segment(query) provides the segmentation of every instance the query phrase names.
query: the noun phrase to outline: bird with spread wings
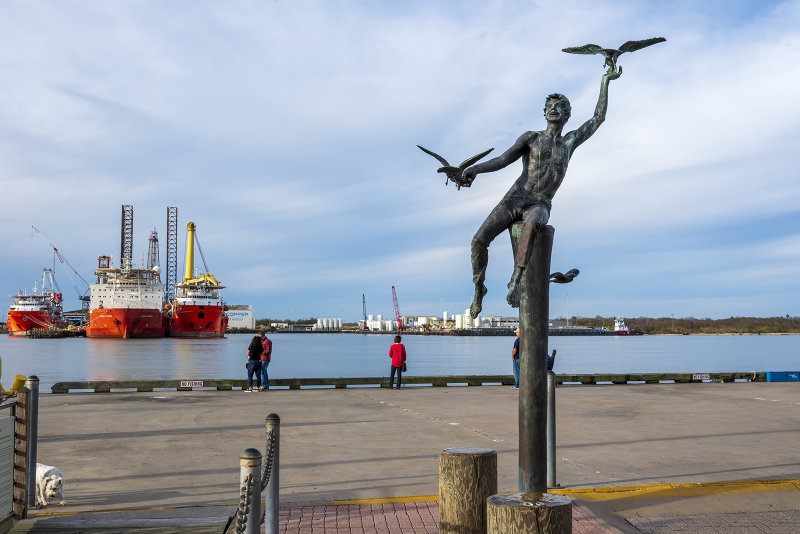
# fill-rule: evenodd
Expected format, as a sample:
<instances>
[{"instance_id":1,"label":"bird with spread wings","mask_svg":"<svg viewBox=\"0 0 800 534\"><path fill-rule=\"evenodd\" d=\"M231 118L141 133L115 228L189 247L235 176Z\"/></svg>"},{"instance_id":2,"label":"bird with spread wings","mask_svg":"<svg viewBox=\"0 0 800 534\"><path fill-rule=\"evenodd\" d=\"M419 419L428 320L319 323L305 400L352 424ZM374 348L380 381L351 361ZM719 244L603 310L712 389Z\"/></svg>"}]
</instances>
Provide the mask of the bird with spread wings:
<instances>
[{"instance_id":1,"label":"bird with spread wings","mask_svg":"<svg viewBox=\"0 0 800 534\"><path fill-rule=\"evenodd\" d=\"M605 60L604 66L608 66L612 71L616 71L616 62L618 58L622 53L635 51L667 40L662 37L657 37L635 41L627 41L617 49L609 49L593 44L588 44L577 47L570 47L562 49L563 52L577 54L600 54L604 56Z\"/></svg>"},{"instance_id":2,"label":"bird with spread wings","mask_svg":"<svg viewBox=\"0 0 800 534\"><path fill-rule=\"evenodd\" d=\"M439 161L443 166L438 169L437 172L446 174L446 179L445 186L450 181L454 182L459 190L462 186L468 187L472 184L463 181L462 176L464 170L484 157L491 152L493 148L487 150L469 158L463 162L457 167L452 166L441 156L419 145L417 145L422 151L430 155Z\"/></svg>"}]
</instances>

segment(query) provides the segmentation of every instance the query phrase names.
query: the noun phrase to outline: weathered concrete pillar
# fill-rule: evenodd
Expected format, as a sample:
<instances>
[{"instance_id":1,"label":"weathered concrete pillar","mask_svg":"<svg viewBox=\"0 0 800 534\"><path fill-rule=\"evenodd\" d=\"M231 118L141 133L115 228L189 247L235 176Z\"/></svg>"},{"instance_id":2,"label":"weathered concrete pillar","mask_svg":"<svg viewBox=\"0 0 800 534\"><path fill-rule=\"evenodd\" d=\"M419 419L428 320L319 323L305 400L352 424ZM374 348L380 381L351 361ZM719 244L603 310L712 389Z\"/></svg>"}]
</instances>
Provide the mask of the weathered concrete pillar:
<instances>
[{"instance_id":1,"label":"weathered concrete pillar","mask_svg":"<svg viewBox=\"0 0 800 534\"><path fill-rule=\"evenodd\" d=\"M482 448L450 448L443 451L439 456L439 534L484 534L486 530L486 499L497 492L497 454L494 450Z\"/></svg>"},{"instance_id":2,"label":"weathered concrete pillar","mask_svg":"<svg viewBox=\"0 0 800 534\"><path fill-rule=\"evenodd\" d=\"M548 488L552 488L557 487L556 468L556 397L555 393L556 385L556 374L551 370L547 370L547 434L546 438L547 442L547 484Z\"/></svg>"},{"instance_id":3,"label":"weathered concrete pillar","mask_svg":"<svg viewBox=\"0 0 800 534\"><path fill-rule=\"evenodd\" d=\"M268 481L264 489L265 501L265 509L264 532L267 534L277 534L279 531L279 501L280 479L280 417L274 413L270 413L266 418L266 428L267 448L266 452L267 458L266 462L270 464L269 472L266 475ZM270 441L273 443L270 452Z\"/></svg>"},{"instance_id":4,"label":"weathered concrete pillar","mask_svg":"<svg viewBox=\"0 0 800 534\"><path fill-rule=\"evenodd\" d=\"M261 530L260 526L261 520L261 477L262 455L257 449L247 448L240 456L240 498L239 509L237 513L237 531L246 534L259 534Z\"/></svg>"},{"instance_id":5,"label":"weathered concrete pillar","mask_svg":"<svg viewBox=\"0 0 800 534\"><path fill-rule=\"evenodd\" d=\"M29 424L27 464L27 471L28 475L27 486L27 508L32 509L36 507L36 475L37 461L38 439L38 411L39 389L39 378L35 375L31 375L24 383L25 387L30 390L29 403Z\"/></svg>"},{"instance_id":6,"label":"weathered concrete pillar","mask_svg":"<svg viewBox=\"0 0 800 534\"><path fill-rule=\"evenodd\" d=\"M566 497L552 494L533 492L535 493L518 493L493 495L487 499L487 534L570 534L572 530L572 501Z\"/></svg>"}]
</instances>

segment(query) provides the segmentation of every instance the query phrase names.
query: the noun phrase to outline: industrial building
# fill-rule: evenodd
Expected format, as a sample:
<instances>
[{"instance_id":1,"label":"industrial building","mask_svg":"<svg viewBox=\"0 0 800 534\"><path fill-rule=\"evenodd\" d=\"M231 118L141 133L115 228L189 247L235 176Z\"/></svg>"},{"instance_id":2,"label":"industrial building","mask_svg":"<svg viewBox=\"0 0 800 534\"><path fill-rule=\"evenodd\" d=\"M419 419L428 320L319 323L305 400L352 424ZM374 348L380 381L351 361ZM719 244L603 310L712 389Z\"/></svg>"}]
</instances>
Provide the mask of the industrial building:
<instances>
[{"instance_id":1,"label":"industrial building","mask_svg":"<svg viewBox=\"0 0 800 534\"><path fill-rule=\"evenodd\" d=\"M431 316L427 315L417 316L401 316L400 321L404 330L406 329L420 331L466 330L480 328L516 329L519 325L519 319L515 317L478 317L473 320L468 309L462 314L452 315L445 310L441 316ZM366 321L359 320L359 330L380 331L386 332L399 330L397 320L385 320L382 315L368 315Z\"/></svg>"},{"instance_id":2,"label":"industrial building","mask_svg":"<svg viewBox=\"0 0 800 534\"><path fill-rule=\"evenodd\" d=\"M231 329L241 328L246 329L255 329L255 319L253 313L252 305L229 305L226 314L229 319L228 328Z\"/></svg>"},{"instance_id":3,"label":"industrial building","mask_svg":"<svg viewBox=\"0 0 800 534\"><path fill-rule=\"evenodd\" d=\"M314 325L312 330L315 332L341 332L343 327L343 318L318 318L316 324Z\"/></svg>"}]
</instances>

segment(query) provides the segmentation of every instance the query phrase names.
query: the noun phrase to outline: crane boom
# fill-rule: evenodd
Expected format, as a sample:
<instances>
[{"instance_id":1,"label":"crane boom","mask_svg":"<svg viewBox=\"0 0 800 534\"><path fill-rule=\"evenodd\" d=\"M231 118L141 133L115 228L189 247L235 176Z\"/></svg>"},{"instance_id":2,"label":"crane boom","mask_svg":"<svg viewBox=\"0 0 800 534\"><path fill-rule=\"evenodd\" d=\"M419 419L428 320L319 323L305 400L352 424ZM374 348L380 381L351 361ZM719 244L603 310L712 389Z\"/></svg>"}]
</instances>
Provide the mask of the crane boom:
<instances>
[{"instance_id":1,"label":"crane boom","mask_svg":"<svg viewBox=\"0 0 800 534\"><path fill-rule=\"evenodd\" d=\"M78 272L61 253L58 249L45 234L32 225L32 229L43 239L48 242L48 243L53 250L60 263L65 264L74 272L87 287L87 292L88 290L89 284ZM82 302L89 302L89 297L83 293L80 292L71 273L68 270L67 273L78 296Z\"/></svg>"},{"instance_id":2,"label":"crane boom","mask_svg":"<svg viewBox=\"0 0 800 534\"><path fill-rule=\"evenodd\" d=\"M395 314L396 316L397 326L398 330L404 330L404 327L402 323L402 316L400 315L398 302L396 293L395 286L392 286L393 301Z\"/></svg>"}]
</instances>

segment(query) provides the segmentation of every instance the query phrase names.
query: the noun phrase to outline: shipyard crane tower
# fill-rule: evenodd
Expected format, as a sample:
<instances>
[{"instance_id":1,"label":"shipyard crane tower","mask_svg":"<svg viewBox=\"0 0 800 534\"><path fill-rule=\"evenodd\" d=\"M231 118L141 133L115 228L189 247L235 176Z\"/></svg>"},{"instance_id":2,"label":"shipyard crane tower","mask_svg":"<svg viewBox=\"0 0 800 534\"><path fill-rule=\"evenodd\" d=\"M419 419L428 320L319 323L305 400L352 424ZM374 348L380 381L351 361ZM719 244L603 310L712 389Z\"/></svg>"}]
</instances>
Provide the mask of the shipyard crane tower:
<instances>
[{"instance_id":1,"label":"shipyard crane tower","mask_svg":"<svg viewBox=\"0 0 800 534\"><path fill-rule=\"evenodd\" d=\"M165 297L167 302L173 302L175 295L175 286L178 282L177 274L178 272L177 262L178 254L177 240L178 220L178 207L167 207L167 232L166 255L166 278Z\"/></svg>"},{"instance_id":2,"label":"shipyard crane tower","mask_svg":"<svg viewBox=\"0 0 800 534\"><path fill-rule=\"evenodd\" d=\"M365 294L362 294L362 306L363 310L364 328L365 331L370 329L369 328L367 322L367 313L365 299Z\"/></svg>"},{"instance_id":3,"label":"shipyard crane tower","mask_svg":"<svg viewBox=\"0 0 800 534\"><path fill-rule=\"evenodd\" d=\"M402 323L402 316L400 315L398 302L396 293L395 286L392 286L393 302L394 308L397 324L397 330L402 331L406 329Z\"/></svg>"},{"instance_id":4,"label":"shipyard crane tower","mask_svg":"<svg viewBox=\"0 0 800 534\"><path fill-rule=\"evenodd\" d=\"M150 275L154 281L161 282L160 273L159 243L156 229L154 227L148 242L148 248L146 268L151 271Z\"/></svg>"},{"instance_id":5,"label":"shipyard crane tower","mask_svg":"<svg viewBox=\"0 0 800 534\"><path fill-rule=\"evenodd\" d=\"M133 233L133 205L122 205L121 228L121 241L120 264L120 268L125 269L132 269Z\"/></svg>"}]
</instances>

